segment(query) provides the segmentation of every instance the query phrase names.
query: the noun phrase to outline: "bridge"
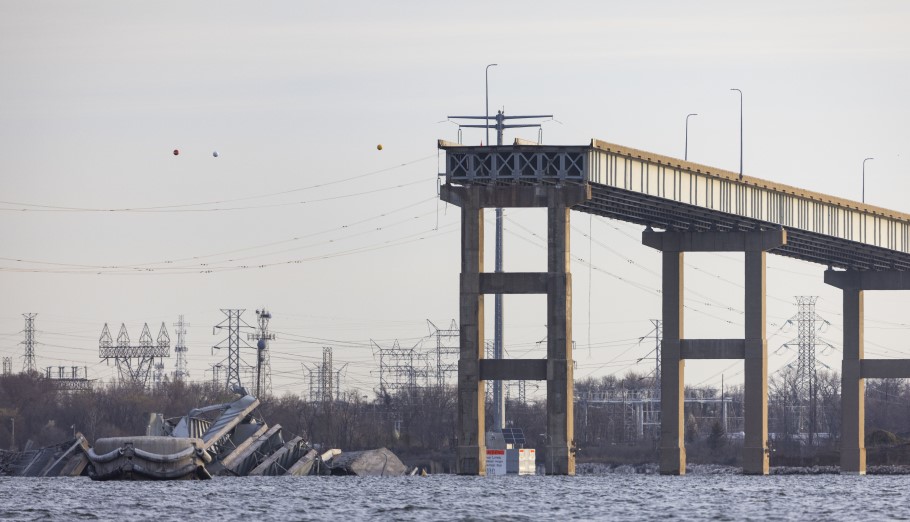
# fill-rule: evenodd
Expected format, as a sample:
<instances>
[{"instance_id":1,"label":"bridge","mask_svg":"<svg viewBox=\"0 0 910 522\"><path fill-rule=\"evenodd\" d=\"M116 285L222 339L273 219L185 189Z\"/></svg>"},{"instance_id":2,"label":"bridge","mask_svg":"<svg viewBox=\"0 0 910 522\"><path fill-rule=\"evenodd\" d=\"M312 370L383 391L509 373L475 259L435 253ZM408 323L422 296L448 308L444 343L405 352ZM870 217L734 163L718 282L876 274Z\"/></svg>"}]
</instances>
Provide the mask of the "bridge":
<instances>
[{"instance_id":1,"label":"bridge","mask_svg":"<svg viewBox=\"0 0 910 522\"><path fill-rule=\"evenodd\" d=\"M662 253L662 308L660 473L671 475L685 474L683 396L685 359L742 359L745 366L743 472L749 475L769 473L766 305L766 257L769 252L827 266L823 281L843 290L843 329L841 473L865 474L864 419L864 378L910 377L910 359L864 359L863 296L866 290L910 290L910 215L661 155L596 140L582 146L544 146L518 139L511 146L466 146L440 140L437 147L445 152L445 182L440 191L441 199L461 207L460 354L458 370L457 469L459 474L485 474L484 385L487 380L546 380L547 411L546 474L574 475L573 384L571 278L569 258L570 209L643 225L642 243ZM742 339L689 339L684 337L683 258L685 252L744 252L745 326ZM548 272L532 273L493 273L484 271L483 209L494 207L539 207L548 209ZM484 298L485 294L547 294L547 359L484 359Z\"/></svg>"}]
</instances>

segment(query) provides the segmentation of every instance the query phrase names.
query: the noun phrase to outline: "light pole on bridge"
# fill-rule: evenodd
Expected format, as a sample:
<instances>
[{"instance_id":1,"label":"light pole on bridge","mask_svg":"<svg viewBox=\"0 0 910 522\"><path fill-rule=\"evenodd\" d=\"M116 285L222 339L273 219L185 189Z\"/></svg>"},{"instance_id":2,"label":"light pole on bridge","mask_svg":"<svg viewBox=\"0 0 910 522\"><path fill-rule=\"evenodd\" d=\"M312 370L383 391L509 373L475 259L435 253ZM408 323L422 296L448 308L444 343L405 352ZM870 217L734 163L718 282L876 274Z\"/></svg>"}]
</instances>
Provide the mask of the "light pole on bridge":
<instances>
[{"instance_id":1,"label":"light pole on bridge","mask_svg":"<svg viewBox=\"0 0 910 522\"><path fill-rule=\"evenodd\" d=\"M739 177L741 181L743 174L743 94L741 90L737 88L732 88L729 90L739 92L740 102L740 162Z\"/></svg>"},{"instance_id":2,"label":"light pole on bridge","mask_svg":"<svg viewBox=\"0 0 910 522\"><path fill-rule=\"evenodd\" d=\"M486 135L486 145L489 146L490 145L489 134L489 101L488 78L488 74L489 68L494 66L498 66L498 64L494 63L486 65L485 74L485 113Z\"/></svg>"},{"instance_id":3,"label":"light pole on bridge","mask_svg":"<svg viewBox=\"0 0 910 522\"><path fill-rule=\"evenodd\" d=\"M875 159L870 157L871 158L864 158L863 162L862 189L862 201L864 204L865 183L865 167L866 161L873 160Z\"/></svg>"},{"instance_id":4,"label":"light pole on bridge","mask_svg":"<svg viewBox=\"0 0 910 522\"><path fill-rule=\"evenodd\" d=\"M687 162L688 135L688 127L689 117L699 115L696 113L691 113L686 116L685 137L685 147L684 158Z\"/></svg>"}]
</instances>

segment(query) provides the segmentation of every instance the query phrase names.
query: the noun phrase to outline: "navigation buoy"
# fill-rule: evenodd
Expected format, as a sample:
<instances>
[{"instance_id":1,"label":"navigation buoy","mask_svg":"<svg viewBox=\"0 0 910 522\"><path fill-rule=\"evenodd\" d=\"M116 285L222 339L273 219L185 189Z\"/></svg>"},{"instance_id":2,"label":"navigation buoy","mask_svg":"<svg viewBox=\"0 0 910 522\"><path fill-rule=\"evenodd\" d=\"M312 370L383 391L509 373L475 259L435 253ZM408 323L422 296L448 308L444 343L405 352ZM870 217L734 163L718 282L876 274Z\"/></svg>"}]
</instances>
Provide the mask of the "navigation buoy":
<instances>
[{"instance_id":1,"label":"navigation buoy","mask_svg":"<svg viewBox=\"0 0 910 522\"><path fill-rule=\"evenodd\" d=\"M380 150L380 152L383 148L382 144L378 144L377 146L377 150Z\"/></svg>"},{"instance_id":2,"label":"navigation buoy","mask_svg":"<svg viewBox=\"0 0 910 522\"><path fill-rule=\"evenodd\" d=\"M219 157L219 153L216 151L215 150L212 154L215 158Z\"/></svg>"},{"instance_id":3,"label":"navigation buoy","mask_svg":"<svg viewBox=\"0 0 910 522\"><path fill-rule=\"evenodd\" d=\"M178 154L179 156L179 151L178 149L174 149L173 151L173 155L177 156Z\"/></svg>"}]
</instances>

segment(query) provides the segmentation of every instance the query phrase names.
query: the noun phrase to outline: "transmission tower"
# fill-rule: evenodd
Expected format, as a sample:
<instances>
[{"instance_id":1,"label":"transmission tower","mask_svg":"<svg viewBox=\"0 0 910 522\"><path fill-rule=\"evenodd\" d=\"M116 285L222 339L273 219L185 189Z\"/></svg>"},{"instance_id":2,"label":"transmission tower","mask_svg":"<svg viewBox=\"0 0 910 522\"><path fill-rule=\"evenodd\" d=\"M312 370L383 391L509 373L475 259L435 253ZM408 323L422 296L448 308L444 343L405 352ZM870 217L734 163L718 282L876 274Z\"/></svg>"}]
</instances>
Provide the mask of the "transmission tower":
<instances>
[{"instance_id":1,"label":"transmission tower","mask_svg":"<svg viewBox=\"0 0 910 522\"><path fill-rule=\"evenodd\" d=\"M151 372L157 357L159 360L158 364L163 366L161 358L170 356L170 338L163 322L157 338L153 341L147 322L144 326L137 345L132 345L126 326L122 324L115 346L107 324L105 322L99 342L99 358L109 360L114 359L121 382L127 382L144 387L148 385Z\"/></svg>"},{"instance_id":2,"label":"transmission tower","mask_svg":"<svg viewBox=\"0 0 910 522\"><path fill-rule=\"evenodd\" d=\"M256 346L258 355L257 386L257 397L261 394L271 394L272 383L271 378L269 348L269 341L275 339L275 335L268 332L269 322L272 315L264 308L256 311L258 326L256 334L248 334L248 339L257 341Z\"/></svg>"},{"instance_id":3,"label":"transmission tower","mask_svg":"<svg viewBox=\"0 0 910 522\"><path fill-rule=\"evenodd\" d=\"M309 385L309 397L311 402L316 402L325 403L341 397L341 375L347 365L346 364L337 370L334 370L333 363L333 349L330 347L323 347L323 353L322 362L310 368L305 366L308 373Z\"/></svg>"},{"instance_id":4,"label":"transmission tower","mask_svg":"<svg viewBox=\"0 0 910 522\"><path fill-rule=\"evenodd\" d=\"M393 395L403 392L410 392L420 386L425 384L428 373L428 356L424 353L419 353L413 348L402 348L396 339L392 346L387 348L380 346L371 340L374 350L374 356L378 351L380 359L380 389L385 393Z\"/></svg>"},{"instance_id":5,"label":"transmission tower","mask_svg":"<svg viewBox=\"0 0 910 522\"><path fill-rule=\"evenodd\" d=\"M653 397L659 399L661 395L660 393L661 389L660 385L661 373L661 355L662 321L657 319L652 319L651 321L654 326L652 331L654 338L655 345L654 352L654 357L655 365L653 387Z\"/></svg>"},{"instance_id":6,"label":"transmission tower","mask_svg":"<svg viewBox=\"0 0 910 522\"><path fill-rule=\"evenodd\" d=\"M441 329L435 325L432 321L427 320L431 333L436 339L436 385L443 388L446 384L447 378L451 375L457 374L457 363L459 356L460 349L459 345L460 333L456 321L453 319L448 329Z\"/></svg>"},{"instance_id":7,"label":"transmission tower","mask_svg":"<svg viewBox=\"0 0 910 522\"><path fill-rule=\"evenodd\" d=\"M35 333L34 320L38 313L27 313L22 315L25 319L25 330L24 328L25 339L20 343L25 346L23 366L23 372L28 374L37 373L37 366L34 348L35 342Z\"/></svg>"},{"instance_id":8,"label":"transmission tower","mask_svg":"<svg viewBox=\"0 0 910 522\"><path fill-rule=\"evenodd\" d=\"M322 372L320 382L320 389L323 402L324 401L331 401L333 398L333 380L332 347L324 347L323 349Z\"/></svg>"},{"instance_id":9,"label":"transmission tower","mask_svg":"<svg viewBox=\"0 0 910 522\"><path fill-rule=\"evenodd\" d=\"M181 381L189 377L189 373L187 367L186 354L188 350L185 343L186 329L191 324L184 322L184 315L178 315L178 322L172 325L176 327L175 334L176 332L177 340L174 350L176 354L176 360L174 376L175 381Z\"/></svg>"},{"instance_id":10,"label":"transmission tower","mask_svg":"<svg viewBox=\"0 0 910 522\"><path fill-rule=\"evenodd\" d=\"M811 444L816 428L815 423L817 394L816 345L831 346L826 341L819 339L816 335L820 327L829 323L814 312L818 296L797 296L797 314L789 319L789 323L796 321L798 334L797 338L787 342L782 346L798 348L796 376L792 400L797 430L801 432L807 432Z\"/></svg>"},{"instance_id":11,"label":"transmission tower","mask_svg":"<svg viewBox=\"0 0 910 522\"><path fill-rule=\"evenodd\" d=\"M2 375L12 375L12 357L2 357Z\"/></svg>"},{"instance_id":12,"label":"transmission tower","mask_svg":"<svg viewBox=\"0 0 910 522\"><path fill-rule=\"evenodd\" d=\"M240 355L241 344L247 348L254 348L241 338L240 331L241 328L254 328L240 318L245 309L220 309L227 316L224 320L214 327L213 334L217 334L217 330L222 329L228 329L228 337L221 342L213 346L214 349L228 348L226 384L228 389L234 389L234 387L242 388L243 384L241 378L241 362L246 367L250 366L242 362Z\"/></svg>"}]
</instances>

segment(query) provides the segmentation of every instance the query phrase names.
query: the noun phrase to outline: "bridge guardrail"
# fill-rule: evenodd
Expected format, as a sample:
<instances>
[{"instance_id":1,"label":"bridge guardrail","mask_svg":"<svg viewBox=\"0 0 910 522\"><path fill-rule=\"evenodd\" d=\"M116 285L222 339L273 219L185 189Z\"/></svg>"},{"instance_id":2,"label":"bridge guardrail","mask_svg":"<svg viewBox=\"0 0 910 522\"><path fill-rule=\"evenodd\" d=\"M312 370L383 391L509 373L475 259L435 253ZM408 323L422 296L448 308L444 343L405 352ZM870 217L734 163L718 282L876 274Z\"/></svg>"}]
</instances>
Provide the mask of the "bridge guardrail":
<instances>
[{"instance_id":1,"label":"bridge guardrail","mask_svg":"<svg viewBox=\"0 0 910 522\"><path fill-rule=\"evenodd\" d=\"M886 209L772 182L719 169L596 140L587 146L546 146L525 144L499 147L466 146L440 141L438 146L446 152L446 181L457 183L538 180L589 182L666 199L716 211L910 254L910 215Z\"/></svg>"}]
</instances>

